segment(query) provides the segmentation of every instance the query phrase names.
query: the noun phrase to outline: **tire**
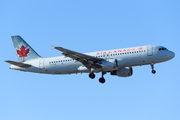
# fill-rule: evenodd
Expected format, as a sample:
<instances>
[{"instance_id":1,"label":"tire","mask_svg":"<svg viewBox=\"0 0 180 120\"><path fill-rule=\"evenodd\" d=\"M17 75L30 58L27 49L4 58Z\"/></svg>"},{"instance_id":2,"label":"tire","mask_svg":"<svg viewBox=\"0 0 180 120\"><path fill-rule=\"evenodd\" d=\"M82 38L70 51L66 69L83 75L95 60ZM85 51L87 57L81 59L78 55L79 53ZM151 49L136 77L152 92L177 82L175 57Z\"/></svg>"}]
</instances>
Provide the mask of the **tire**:
<instances>
[{"instance_id":1,"label":"tire","mask_svg":"<svg viewBox=\"0 0 180 120\"><path fill-rule=\"evenodd\" d=\"M92 80L93 79L95 78L95 74L94 73L90 73L89 76Z\"/></svg>"},{"instance_id":2,"label":"tire","mask_svg":"<svg viewBox=\"0 0 180 120\"><path fill-rule=\"evenodd\" d=\"M157 72L154 70L152 70L152 73L155 74Z\"/></svg>"},{"instance_id":3,"label":"tire","mask_svg":"<svg viewBox=\"0 0 180 120\"><path fill-rule=\"evenodd\" d=\"M99 82L103 84L104 82L105 84L105 80L102 76L99 80Z\"/></svg>"}]
</instances>

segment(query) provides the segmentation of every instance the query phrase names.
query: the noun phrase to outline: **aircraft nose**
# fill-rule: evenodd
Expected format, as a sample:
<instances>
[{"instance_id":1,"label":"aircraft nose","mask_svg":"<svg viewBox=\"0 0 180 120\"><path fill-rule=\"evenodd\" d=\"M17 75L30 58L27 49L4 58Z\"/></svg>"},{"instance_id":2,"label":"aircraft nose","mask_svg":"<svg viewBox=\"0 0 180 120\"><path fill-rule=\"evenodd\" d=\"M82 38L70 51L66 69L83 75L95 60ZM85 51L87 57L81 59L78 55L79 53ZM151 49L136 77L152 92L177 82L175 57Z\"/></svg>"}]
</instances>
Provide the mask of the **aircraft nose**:
<instances>
[{"instance_id":1,"label":"aircraft nose","mask_svg":"<svg viewBox=\"0 0 180 120\"><path fill-rule=\"evenodd\" d=\"M175 53L171 51L170 54L171 59L175 57Z\"/></svg>"}]
</instances>

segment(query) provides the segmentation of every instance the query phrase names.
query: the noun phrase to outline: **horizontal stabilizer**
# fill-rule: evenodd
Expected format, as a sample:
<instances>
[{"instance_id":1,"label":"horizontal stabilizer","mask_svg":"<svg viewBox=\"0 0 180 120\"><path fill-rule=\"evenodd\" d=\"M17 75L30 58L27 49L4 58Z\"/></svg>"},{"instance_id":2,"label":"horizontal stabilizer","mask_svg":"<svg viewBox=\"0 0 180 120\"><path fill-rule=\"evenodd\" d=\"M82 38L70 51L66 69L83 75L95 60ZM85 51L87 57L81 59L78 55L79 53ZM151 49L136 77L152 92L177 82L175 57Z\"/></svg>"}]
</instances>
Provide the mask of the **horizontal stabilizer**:
<instances>
[{"instance_id":1,"label":"horizontal stabilizer","mask_svg":"<svg viewBox=\"0 0 180 120\"><path fill-rule=\"evenodd\" d=\"M31 65L25 63L17 62L8 60L4 62L6 62L12 64L16 66L23 67L30 67Z\"/></svg>"}]
</instances>

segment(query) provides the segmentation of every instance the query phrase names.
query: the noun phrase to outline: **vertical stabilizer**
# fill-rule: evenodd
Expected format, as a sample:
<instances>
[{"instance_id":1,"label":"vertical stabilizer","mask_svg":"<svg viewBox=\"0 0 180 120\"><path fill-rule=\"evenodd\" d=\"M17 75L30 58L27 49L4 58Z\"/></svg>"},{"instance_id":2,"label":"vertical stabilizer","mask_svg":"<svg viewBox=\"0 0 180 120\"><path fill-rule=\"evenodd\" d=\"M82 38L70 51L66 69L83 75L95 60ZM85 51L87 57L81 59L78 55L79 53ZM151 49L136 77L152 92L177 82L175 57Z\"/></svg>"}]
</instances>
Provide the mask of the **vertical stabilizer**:
<instances>
[{"instance_id":1,"label":"vertical stabilizer","mask_svg":"<svg viewBox=\"0 0 180 120\"><path fill-rule=\"evenodd\" d=\"M17 35L18 36L11 36L15 49L18 57L19 62L23 62L39 58L41 58L31 47L31 46L22 39L21 36Z\"/></svg>"}]
</instances>

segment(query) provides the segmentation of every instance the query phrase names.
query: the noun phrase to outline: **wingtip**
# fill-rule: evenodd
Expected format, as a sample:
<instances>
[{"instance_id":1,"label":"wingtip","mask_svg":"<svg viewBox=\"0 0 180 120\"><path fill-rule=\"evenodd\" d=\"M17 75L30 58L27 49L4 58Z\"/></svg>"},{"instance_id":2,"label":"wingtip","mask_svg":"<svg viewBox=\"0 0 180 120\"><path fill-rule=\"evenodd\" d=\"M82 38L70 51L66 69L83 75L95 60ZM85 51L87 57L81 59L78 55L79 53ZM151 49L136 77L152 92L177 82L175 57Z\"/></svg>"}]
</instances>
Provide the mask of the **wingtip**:
<instances>
[{"instance_id":1,"label":"wingtip","mask_svg":"<svg viewBox=\"0 0 180 120\"><path fill-rule=\"evenodd\" d=\"M11 60L6 60L3 62L9 62Z\"/></svg>"}]
</instances>

